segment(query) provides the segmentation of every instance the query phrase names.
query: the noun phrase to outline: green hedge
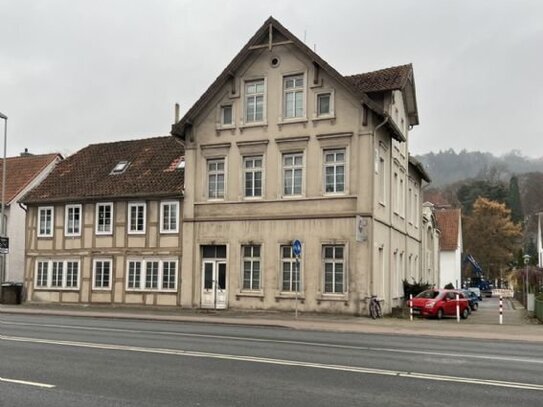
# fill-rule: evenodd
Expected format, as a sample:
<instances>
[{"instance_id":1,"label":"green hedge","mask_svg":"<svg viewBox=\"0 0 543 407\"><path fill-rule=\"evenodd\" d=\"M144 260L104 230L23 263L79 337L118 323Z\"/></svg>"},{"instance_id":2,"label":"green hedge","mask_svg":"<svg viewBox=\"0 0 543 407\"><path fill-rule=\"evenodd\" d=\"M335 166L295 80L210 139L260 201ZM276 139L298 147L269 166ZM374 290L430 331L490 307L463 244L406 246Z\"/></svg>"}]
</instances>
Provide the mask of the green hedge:
<instances>
[{"instance_id":1,"label":"green hedge","mask_svg":"<svg viewBox=\"0 0 543 407\"><path fill-rule=\"evenodd\" d=\"M543 294L540 294L535 300L535 305L534 314L542 323L543 321Z\"/></svg>"}]
</instances>

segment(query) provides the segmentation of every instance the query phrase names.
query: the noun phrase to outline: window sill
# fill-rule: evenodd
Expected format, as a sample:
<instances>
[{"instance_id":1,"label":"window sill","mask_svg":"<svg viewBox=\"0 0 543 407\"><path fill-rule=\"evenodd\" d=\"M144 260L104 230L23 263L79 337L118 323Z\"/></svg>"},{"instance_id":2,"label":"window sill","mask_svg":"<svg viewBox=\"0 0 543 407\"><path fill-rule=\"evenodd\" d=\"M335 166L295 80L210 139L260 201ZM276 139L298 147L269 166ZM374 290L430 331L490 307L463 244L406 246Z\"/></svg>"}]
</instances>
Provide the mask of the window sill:
<instances>
[{"instance_id":1,"label":"window sill","mask_svg":"<svg viewBox=\"0 0 543 407\"><path fill-rule=\"evenodd\" d=\"M72 235L66 234L63 236L66 238L81 238L81 234L76 235Z\"/></svg>"},{"instance_id":2,"label":"window sill","mask_svg":"<svg viewBox=\"0 0 543 407\"><path fill-rule=\"evenodd\" d=\"M249 128L265 127L269 126L267 122L256 122L254 123L249 123L241 124L239 127L241 130Z\"/></svg>"},{"instance_id":3,"label":"window sill","mask_svg":"<svg viewBox=\"0 0 543 407\"><path fill-rule=\"evenodd\" d=\"M236 125L234 124L230 125L222 125L216 126L216 130L218 131L227 130L232 130L236 128Z\"/></svg>"},{"instance_id":4,"label":"window sill","mask_svg":"<svg viewBox=\"0 0 543 407\"><path fill-rule=\"evenodd\" d=\"M112 288L97 288L93 287L91 291L93 292L102 293L107 292L111 292Z\"/></svg>"},{"instance_id":5,"label":"window sill","mask_svg":"<svg viewBox=\"0 0 543 407\"><path fill-rule=\"evenodd\" d=\"M251 291L247 290L249 291L240 291L236 292L236 300L239 301L241 297L242 298L252 298L259 299L262 303L264 300L264 295L262 291Z\"/></svg>"},{"instance_id":6,"label":"window sill","mask_svg":"<svg viewBox=\"0 0 543 407\"><path fill-rule=\"evenodd\" d=\"M319 304L322 302L344 302L345 305L349 305L348 304L349 299L348 294L320 293L317 297L317 304Z\"/></svg>"},{"instance_id":7,"label":"window sill","mask_svg":"<svg viewBox=\"0 0 543 407\"><path fill-rule=\"evenodd\" d=\"M140 236L145 236L146 232L128 232L127 235L130 236L136 236L136 237L138 236L142 237Z\"/></svg>"},{"instance_id":8,"label":"window sill","mask_svg":"<svg viewBox=\"0 0 543 407\"><path fill-rule=\"evenodd\" d=\"M344 196L349 195L347 191L343 191L341 192L325 192L324 191L323 196L328 197L333 197Z\"/></svg>"},{"instance_id":9,"label":"window sill","mask_svg":"<svg viewBox=\"0 0 543 407\"><path fill-rule=\"evenodd\" d=\"M37 238L40 239L51 240L55 237L52 235L47 235L39 236L38 234Z\"/></svg>"},{"instance_id":10,"label":"window sill","mask_svg":"<svg viewBox=\"0 0 543 407\"><path fill-rule=\"evenodd\" d=\"M45 292L45 291L54 292L62 291L63 292L79 292L80 290L80 288L68 287L69 288L53 287L34 287L35 292L36 291L40 291Z\"/></svg>"},{"instance_id":11,"label":"window sill","mask_svg":"<svg viewBox=\"0 0 543 407\"><path fill-rule=\"evenodd\" d=\"M161 229L160 234L163 235L172 235L179 234L179 231L178 230L172 231L162 231Z\"/></svg>"},{"instance_id":12,"label":"window sill","mask_svg":"<svg viewBox=\"0 0 543 407\"><path fill-rule=\"evenodd\" d=\"M298 295L296 298L296 293L292 292L282 292L275 296L275 301L278 302L282 300L296 300L296 299L302 303L302 305L305 301L305 296L298 293Z\"/></svg>"},{"instance_id":13,"label":"window sill","mask_svg":"<svg viewBox=\"0 0 543 407\"><path fill-rule=\"evenodd\" d=\"M280 127L284 125L295 124L306 124L308 123L308 119L306 118L293 118L291 119L283 119L277 122L277 125Z\"/></svg>"},{"instance_id":14,"label":"window sill","mask_svg":"<svg viewBox=\"0 0 543 407\"><path fill-rule=\"evenodd\" d=\"M106 237L111 236L114 234L111 232L95 232L95 235L98 237Z\"/></svg>"},{"instance_id":15,"label":"window sill","mask_svg":"<svg viewBox=\"0 0 543 407\"><path fill-rule=\"evenodd\" d=\"M176 288L175 290L171 289L126 289L125 292L128 293L138 294L147 293L154 293L173 294L177 294L178 290Z\"/></svg>"},{"instance_id":16,"label":"window sill","mask_svg":"<svg viewBox=\"0 0 543 407\"><path fill-rule=\"evenodd\" d=\"M336 118L335 114L328 114L330 115L315 116L311 119L314 121L331 120L335 120Z\"/></svg>"}]
</instances>

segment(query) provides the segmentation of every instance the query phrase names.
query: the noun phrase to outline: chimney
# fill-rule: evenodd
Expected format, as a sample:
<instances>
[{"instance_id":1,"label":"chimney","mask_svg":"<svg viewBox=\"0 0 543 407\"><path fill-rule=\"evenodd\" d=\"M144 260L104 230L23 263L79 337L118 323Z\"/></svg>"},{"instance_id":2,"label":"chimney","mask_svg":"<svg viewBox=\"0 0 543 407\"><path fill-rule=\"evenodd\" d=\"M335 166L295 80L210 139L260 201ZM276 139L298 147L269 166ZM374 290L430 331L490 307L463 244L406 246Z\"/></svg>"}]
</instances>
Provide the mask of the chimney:
<instances>
[{"instance_id":1,"label":"chimney","mask_svg":"<svg viewBox=\"0 0 543 407\"><path fill-rule=\"evenodd\" d=\"M179 121L180 106L177 102L175 105L175 118L174 124L178 123Z\"/></svg>"},{"instance_id":2,"label":"chimney","mask_svg":"<svg viewBox=\"0 0 543 407\"><path fill-rule=\"evenodd\" d=\"M31 153L29 153L28 148L25 148L24 152L20 153L21 158L22 157L26 157L34 155Z\"/></svg>"}]
</instances>

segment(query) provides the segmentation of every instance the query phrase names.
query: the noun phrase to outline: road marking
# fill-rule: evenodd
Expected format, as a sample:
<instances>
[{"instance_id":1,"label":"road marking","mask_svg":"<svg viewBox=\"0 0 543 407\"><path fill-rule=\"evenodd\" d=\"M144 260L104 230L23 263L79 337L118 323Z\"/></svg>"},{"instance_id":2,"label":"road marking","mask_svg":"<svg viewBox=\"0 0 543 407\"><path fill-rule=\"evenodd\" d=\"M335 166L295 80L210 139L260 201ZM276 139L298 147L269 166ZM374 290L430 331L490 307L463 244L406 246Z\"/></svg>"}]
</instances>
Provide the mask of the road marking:
<instances>
[{"instance_id":1,"label":"road marking","mask_svg":"<svg viewBox=\"0 0 543 407\"><path fill-rule=\"evenodd\" d=\"M19 380L0 377L0 382L4 382L11 383L26 385L43 388L48 388L48 389L56 387L57 386L43 383L28 381Z\"/></svg>"},{"instance_id":2,"label":"road marking","mask_svg":"<svg viewBox=\"0 0 543 407\"><path fill-rule=\"evenodd\" d=\"M74 347L107 350L127 351L134 352L205 358L229 360L276 365L290 366L341 371L386 376L391 376L423 380L462 383L529 390L543 391L543 385L526 383L482 379L441 375L402 371L369 368L353 366L326 364L251 356L223 354L172 349L149 348L133 346L67 341L8 336L0 335L0 340Z\"/></svg>"},{"instance_id":3,"label":"road marking","mask_svg":"<svg viewBox=\"0 0 543 407\"><path fill-rule=\"evenodd\" d=\"M543 364L543 359L535 358L525 358L502 356L461 353L426 351L364 346L344 345L288 340L239 337L235 336L187 333L166 331L155 331L115 328L91 327L73 325L45 324L16 322L0 321L0 324L20 326L34 326L65 329L107 332L120 332L131 333L152 334L172 336L202 338L226 340L252 342L285 344L292 345L319 347L362 351L413 354L431 356L473 359L487 360L504 362L515 362L537 364Z\"/></svg>"}]
</instances>

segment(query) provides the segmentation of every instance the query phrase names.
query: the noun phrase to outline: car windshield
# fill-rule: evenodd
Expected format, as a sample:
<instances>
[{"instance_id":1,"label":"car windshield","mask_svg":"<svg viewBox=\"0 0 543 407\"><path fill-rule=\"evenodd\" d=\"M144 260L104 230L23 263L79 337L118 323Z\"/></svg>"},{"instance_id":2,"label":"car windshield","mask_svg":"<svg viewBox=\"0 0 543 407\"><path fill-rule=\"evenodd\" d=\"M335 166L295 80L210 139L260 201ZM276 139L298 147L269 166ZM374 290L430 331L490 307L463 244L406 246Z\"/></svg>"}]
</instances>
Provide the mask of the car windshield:
<instances>
[{"instance_id":1,"label":"car windshield","mask_svg":"<svg viewBox=\"0 0 543 407\"><path fill-rule=\"evenodd\" d=\"M416 297L416 298L420 298L433 299L435 298L439 295L439 291L429 290L419 293Z\"/></svg>"}]
</instances>

